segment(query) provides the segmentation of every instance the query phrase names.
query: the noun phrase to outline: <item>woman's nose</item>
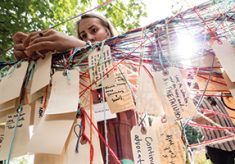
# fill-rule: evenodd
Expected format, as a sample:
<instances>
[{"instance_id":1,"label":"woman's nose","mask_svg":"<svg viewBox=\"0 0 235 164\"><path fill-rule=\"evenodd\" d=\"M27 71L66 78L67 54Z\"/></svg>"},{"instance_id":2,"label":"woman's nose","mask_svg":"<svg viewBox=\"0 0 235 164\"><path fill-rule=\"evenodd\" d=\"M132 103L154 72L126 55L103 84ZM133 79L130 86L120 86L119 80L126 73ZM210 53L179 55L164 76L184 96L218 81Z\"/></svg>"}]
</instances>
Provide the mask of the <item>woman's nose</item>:
<instances>
[{"instance_id":1,"label":"woman's nose","mask_svg":"<svg viewBox=\"0 0 235 164\"><path fill-rule=\"evenodd\" d=\"M87 36L88 41L93 42L97 41L96 40L94 35L90 34L88 34L88 38Z\"/></svg>"}]
</instances>

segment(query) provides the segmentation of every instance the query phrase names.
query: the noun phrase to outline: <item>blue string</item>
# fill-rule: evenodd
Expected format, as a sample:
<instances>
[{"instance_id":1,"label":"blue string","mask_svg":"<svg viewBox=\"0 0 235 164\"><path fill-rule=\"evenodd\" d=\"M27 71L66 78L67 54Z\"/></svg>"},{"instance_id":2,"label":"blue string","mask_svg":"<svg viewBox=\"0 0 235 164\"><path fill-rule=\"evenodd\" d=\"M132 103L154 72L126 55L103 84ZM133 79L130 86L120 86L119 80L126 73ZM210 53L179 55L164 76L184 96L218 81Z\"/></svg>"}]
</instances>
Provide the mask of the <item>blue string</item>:
<instances>
[{"instance_id":1,"label":"blue string","mask_svg":"<svg viewBox=\"0 0 235 164\"><path fill-rule=\"evenodd\" d=\"M20 116L20 114L22 111L22 106L20 105L18 109L18 114L17 112L18 115L16 120L16 124L15 124L13 136L10 144L10 148L8 156L7 164L11 163L10 162L11 157L13 149L14 141L15 141L16 133L17 128Z\"/></svg>"}]
</instances>

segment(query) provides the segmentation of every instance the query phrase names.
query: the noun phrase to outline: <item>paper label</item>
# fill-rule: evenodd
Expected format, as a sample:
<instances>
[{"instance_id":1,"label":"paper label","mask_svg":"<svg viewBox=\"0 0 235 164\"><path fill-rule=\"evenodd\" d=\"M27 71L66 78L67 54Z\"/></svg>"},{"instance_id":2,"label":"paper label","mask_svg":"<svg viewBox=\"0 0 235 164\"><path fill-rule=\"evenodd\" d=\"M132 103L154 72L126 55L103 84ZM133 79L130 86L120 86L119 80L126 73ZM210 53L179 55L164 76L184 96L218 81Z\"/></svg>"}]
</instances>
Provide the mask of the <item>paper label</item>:
<instances>
[{"instance_id":1,"label":"paper label","mask_svg":"<svg viewBox=\"0 0 235 164\"><path fill-rule=\"evenodd\" d=\"M72 126L74 122L75 114L73 113L69 113L71 114L55 115L44 115L38 124L30 141L29 147L29 151L35 153L41 153L56 154L60 154L63 152L65 143L71 130Z\"/></svg>"},{"instance_id":2,"label":"paper label","mask_svg":"<svg viewBox=\"0 0 235 164\"><path fill-rule=\"evenodd\" d=\"M4 103L8 101L16 98L20 96L20 94L22 86L24 80L28 65L28 62L22 62L20 66L21 67L15 68L10 68L12 69L16 69L10 73L6 76L1 79L0 84L0 104Z\"/></svg>"},{"instance_id":3,"label":"paper label","mask_svg":"<svg viewBox=\"0 0 235 164\"><path fill-rule=\"evenodd\" d=\"M41 58L37 60L33 74L32 82L31 85L30 94L32 94L49 84L50 80L51 66L52 54L48 53L44 59L41 59Z\"/></svg>"},{"instance_id":4,"label":"paper label","mask_svg":"<svg viewBox=\"0 0 235 164\"><path fill-rule=\"evenodd\" d=\"M69 72L68 70L68 75L66 76L63 75L63 71L56 71L52 78L52 87L50 96L49 100L45 114L59 114L73 112L77 111L77 108L79 100L79 71L77 70L70 70Z\"/></svg>"},{"instance_id":5,"label":"paper label","mask_svg":"<svg viewBox=\"0 0 235 164\"><path fill-rule=\"evenodd\" d=\"M114 82L114 75L111 70L113 66L112 57L111 51L109 46L105 45L104 47L100 49L101 50L96 49L91 52L88 57L89 69L90 67L89 71L92 85L92 89L97 89L101 88L102 82L102 80L107 80L107 83L113 84ZM110 71L109 73L107 72Z\"/></svg>"},{"instance_id":6,"label":"paper label","mask_svg":"<svg viewBox=\"0 0 235 164\"><path fill-rule=\"evenodd\" d=\"M34 164L67 164L65 163L64 162L64 155L62 154L63 155L48 154L35 154L34 157Z\"/></svg>"},{"instance_id":7,"label":"paper label","mask_svg":"<svg viewBox=\"0 0 235 164\"><path fill-rule=\"evenodd\" d=\"M4 132L5 126L0 125L0 150L1 152L2 145L4 138Z\"/></svg>"},{"instance_id":8,"label":"paper label","mask_svg":"<svg viewBox=\"0 0 235 164\"><path fill-rule=\"evenodd\" d=\"M112 85L105 84L105 94L108 105L112 113L116 113L121 112L132 109L136 108L135 107L130 89L128 86L126 81L121 73L117 73L115 76L115 83L111 84Z\"/></svg>"},{"instance_id":9,"label":"paper label","mask_svg":"<svg viewBox=\"0 0 235 164\"><path fill-rule=\"evenodd\" d=\"M141 112L146 112L150 114L159 115L163 114L164 112L161 99L160 98L159 93L157 93L156 86L154 86L154 80L150 78L146 72L143 67L142 67L140 71L140 74L138 82L138 86L136 96L136 111Z\"/></svg>"},{"instance_id":10,"label":"paper label","mask_svg":"<svg viewBox=\"0 0 235 164\"><path fill-rule=\"evenodd\" d=\"M110 109L109 108L107 103L105 101L103 105L103 103L93 104L94 115L95 119L97 122L106 120L112 119L117 117L115 113L111 113ZM105 120L104 117L104 108L105 110Z\"/></svg>"},{"instance_id":11,"label":"paper label","mask_svg":"<svg viewBox=\"0 0 235 164\"><path fill-rule=\"evenodd\" d=\"M167 114L167 117L171 117L171 121L173 117L176 120L180 120L183 118L190 118L195 115L196 112L195 107L191 98L190 97L179 71L177 68L169 68L168 70L167 68L168 74L163 74L163 72L162 71L156 72L155 76L156 84L158 90L161 96L162 101L164 106L165 113Z\"/></svg>"},{"instance_id":12,"label":"paper label","mask_svg":"<svg viewBox=\"0 0 235 164\"><path fill-rule=\"evenodd\" d=\"M2 104L0 104L0 112L6 111L7 110L12 109L16 107L16 100L18 99L14 99L12 100L11 100Z\"/></svg>"},{"instance_id":13,"label":"paper label","mask_svg":"<svg viewBox=\"0 0 235 164\"><path fill-rule=\"evenodd\" d=\"M184 145L181 139L181 132L179 126L175 123L171 123L166 120L161 119L157 119L156 123L154 123L154 126L156 126L155 130L156 128L157 141L156 145L160 153L160 163L163 164L182 164L186 162L185 152L184 147Z\"/></svg>"},{"instance_id":14,"label":"paper label","mask_svg":"<svg viewBox=\"0 0 235 164\"><path fill-rule=\"evenodd\" d=\"M20 113L18 121L16 134L13 147L12 153L11 157L15 157L19 156L24 155L28 152L29 134L30 114L30 110L31 110L29 105L25 105L27 106L23 106L23 111ZM7 116L6 124L5 128L4 139L2 145L2 149L0 149L0 160L5 160L9 157L8 156L10 149L10 145L12 141L12 139L14 135L14 129L16 125L18 114L16 113L12 113Z\"/></svg>"},{"instance_id":15,"label":"paper label","mask_svg":"<svg viewBox=\"0 0 235 164\"><path fill-rule=\"evenodd\" d=\"M36 127L43 116L45 111L44 110L46 109L43 109L43 99L44 97L39 98L41 99L36 100L35 105L34 120L34 126Z\"/></svg>"},{"instance_id":16,"label":"paper label","mask_svg":"<svg viewBox=\"0 0 235 164\"><path fill-rule=\"evenodd\" d=\"M134 157L135 164L159 164L159 153L156 146L157 143L156 136L157 138L154 128L150 127L146 127L146 134L144 134L141 132L141 128L140 126L136 126L132 128L131 135L132 149Z\"/></svg>"},{"instance_id":17,"label":"paper label","mask_svg":"<svg viewBox=\"0 0 235 164\"><path fill-rule=\"evenodd\" d=\"M81 144L79 141L78 153L75 152L75 149L77 141L77 137L74 131L74 129L72 132L71 130L71 135L67 149L65 153L65 163L63 164L78 164L76 163L86 164L90 163L90 145L88 142L84 144ZM93 162L91 163L99 164L103 164L103 161L100 147L99 138L99 137L96 131L92 127L92 144L94 149ZM86 124L85 127L86 127L85 132L86 136L90 139L90 124L86 118L85 123ZM75 129L76 133L79 134L80 129L79 125L78 127L77 125ZM81 121L79 118L77 121L77 124L80 125ZM89 113L89 112L90 111L86 112Z\"/></svg>"},{"instance_id":18,"label":"paper label","mask_svg":"<svg viewBox=\"0 0 235 164\"><path fill-rule=\"evenodd\" d=\"M227 73L229 77L232 82L235 82L235 73L234 69L235 53L235 49L228 41L224 40L222 40L222 43L214 42L214 45L213 43L212 48L219 60L221 64Z\"/></svg>"}]
</instances>

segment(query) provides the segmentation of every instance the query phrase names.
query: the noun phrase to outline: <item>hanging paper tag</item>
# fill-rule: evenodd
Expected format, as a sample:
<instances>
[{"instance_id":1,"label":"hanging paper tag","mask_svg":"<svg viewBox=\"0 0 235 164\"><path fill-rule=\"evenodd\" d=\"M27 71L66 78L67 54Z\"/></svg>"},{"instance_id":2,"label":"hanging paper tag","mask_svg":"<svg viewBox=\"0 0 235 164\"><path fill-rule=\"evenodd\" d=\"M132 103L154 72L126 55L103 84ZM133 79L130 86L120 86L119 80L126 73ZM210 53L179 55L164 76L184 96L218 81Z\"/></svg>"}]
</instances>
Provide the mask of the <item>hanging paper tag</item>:
<instances>
[{"instance_id":1,"label":"hanging paper tag","mask_svg":"<svg viewBox=\"0 0 235 164\"><path fill-rule=\"evenodd\" d=\"M115 80L114 77L114 75L111 70L113 66L111 65L113 64L112 60L112 56L111 51L109 46L106 45L100 49L97 49L97 48L90 53L88 57L89 68L90 78L91 76L92 89L97 89L101 88L102 82L102 80L106 80L106 83L113 84Z\"/></svg>"},{"instance_id":2,"label":"hanging paper tag","mask_svg":"<svg viewBox=\"0 0 235 164\"><path fill-rule=\"evenodd\" d=\"M22 62L19 68L12 68L10 69L15 69L14 71L10 73L6 76L1 79L0 82L0 104L4 103L8 101L16 98L20 96L20 94L22 86L24 80L28 65L28 62Z\"/></svg>"},{"instance_id":3,"label":"hanging paper tag","mask_svg":"<svg viewBox=\"0 0 235 164\"><path fill-rule=\"evenodd\" d=\"M171 117L172 122L173 121L172 117L176 120L180 120L183 118L190 118L195 115L196 112L195 107L191 98L190 97L182 78L180 71L176 68L172 68L172 67L167 69L167 74L164 74L162 71L156 72L155 77L156 85L161 97L164 107L165 112L167 115L167 117Z\"/></svg>"},{"instance_id":4,"label":"hanging paper tag","mask_svg":"<svg viewBox=\"0 0 235 164\"><path fill-rule=\"evenodd\" d=\"M29 145L29 151L35 153L41 153L56 154L60 154L63 152L65 143L71 130L72 126L74 122L75 114L73 113L68 113L70 114L56 115L44 115L44 116L40 121L37 126L31 139Z\"/></svg>"},{"instance_id":5,"label":"hanging paper tag","mask_svg":"<svg viewBox=\"0 0 235 164\"><path fill-rule=\"evenodd\" d=\"M12 109L16 107L16 103L17 99L12 99L14 100L11 100L2 104L0 104L0 112L6 111L7 110Z\"/></svg>"},{"instance_id":6,"label":"hanging paper tag","mask_svg":"<svg viewBox=\"0 0 235 164\"><path fill-rule=\"evenodd\" d=\"M176 163L182 164L186 162L185 152L184 149L184 145L181 139L181 132L179 126L175 123L169 122L165 119L157 118L156 122L153 123L153 126L155 126L157 137L157 141L156 145L159 151L160 155L160 163L167 164L178 164Z\"/></svg>"},{"instance_id":7,"label":"hanging paper tag","mask_svg":"<svg viewBox=\"0 0 235 164\"><path fill-rule=\"evenodd\" d=\"M229 77L232 82L235 82L235 73L234 69L235 53L235 49L228 41L224 40L222 40L222 43L214 42L214 45L213 43L212 48L219 60L221 64L227 73Z\"/></svg>"},{"instance_id":8,"label":"hanging paper tag","mask_svg":"<svg viewBox=\"0 0 235 164\"><path fill-rule=\"evenodd\" d=\"M73 112L77 111L77 108L79 100L79 72L76 70L71 70L67 72L67 76L64 76L62 71L58 71L53 75L52 80L52 86L51 93L47 107L45 114L59 114Z\"/></svg>"},{"instance_id":9,"label":"hanging paper tag","mask_svg":"<svg viewBox=\"0 0 235 164\"><path fill-rule=\"evenodd\" d=\"M51 65L52 54L50 53L48 53L44 59L41 59L37 60L33 74L32 82L31 85L30 94L32 94L49 84L50 81Z\"/></svg>"},{"instance_id":10,"label":"hanging paper tag","mask_svg":"<svg viewBox=\"0 0 235 164\"><path fill-rule=\"evenodd\" d=\"M158 155L159 153L156 146L157 142L157 137L155 131L153 127L146 127L145 130L146 130L145 133L143 133L141 132L141 128L140 126L136 126L132 128L131 133L131 139L132 149L134 157L134 160L136 164L159 164L159 157Z\"/></svg>"},{"instance_id":11,"label":"hanging paper tag","mask_svg":"<svg viewBox=\"0 0 235 164\"><path fill-rule=\"evenodd\" d=\"M11 157L15 157L27 154L28 150L29 138L29 133L30 115L30 111L31 109L29 105L25 105L27 106L23 106L23 110L20 114L18 121L16 133L14 131L14 129L16 125L18 114L16 113L9 114L7 117L5 129L4 138L2 145L2 149L0 149L0 160L6 160L10 151L11 147L10 146L12 142L12 140L14 136L15 135L14 145L12 150L12 154Z\"/></svg>"},{"instance_id":12,"label":"hanging paper tag","mask_svg":"<svg viewBox=\"0 0 235 164\"><path fill-rule=\"evenodd\" d=\"M111 112L108 106L107 102L105 102L103 103L93 104L94 115L95 119L97 122L107 120L112 119L117 117L115 113L111 113Z\"/></svg>"},{"instance_id":13,"label":"hanging paper tag","mask_svg":"<svg viewBox=\"0 0 235 164\"><path fill-rule=\"evenodd\" d=\"M44 97L39 98L41 99L36 100L35 104L34 117L34 127L36 127L43 116L45 111L44 110L46 109L43 109L43 99Z\"/></svg>"},{"instance_id":14,"label":"hanging paper tag","mask_svg":"<svg viewBox=\"0 0 235 164\"><path fill-rule=\"evenodd\" d=\"M50 154L35 154L34 157L34 164L67 164L65 163L64 162L64 154L60 155Z\"/></svg>"},{"instance_id":15,"label":"hanging paper tag","mask_svg":"<svg viewBox=\"0 0 235 164\"><path fill-rule=\"evenodd\" d=\"M139 112L146 112L150 114L158 115L162 115L164 112L161 99L160 100L159 92L158 94L156 88L154 85L154 80L150 78L146 72L143 67L141 67L140 72L140 74L138 82L138 89L136 95L136 110Z\"/></svg>"},{"instance_id":16,"label":"hanging paper tag","mask_svg":"<svg viewBox=\"0 0 235 164\"><path fill-rule=\"evenodd\" d=\"M5 126L4 125L0 125L0 150L1 152L2 145L4 138L4 132Z\"/></svg>"},{"instance_id":17,"label":"hanging paper tag","mask_svg":"<svg viewBox=\"0 0 235 164\"><path fill-rule=\"evenodd\" d=\"M65 163L63 164L78 164L76 163L86 164L90 163L90 155L91 151L90 150L90 146L89 142L87 142L84 144L78 143L78 152L75 152L78 137L76 136L79 135L80 127L78 126L76 126L74 130L72 132L71 130L71 135L69 141L66 152L65 153ZM103 164L103 161L100 146L98 133L94 130L94 127L92 127L92 145L94 149L93 160L92 164L93 163L98 164ZM91 126L87 119L85 119L85 134L89 139L90 141L90 126ZM81 124L81 120L79 119L77 119L77 125L80 125ZM77 135L75 133L74 131L76 131ZM86 112L89 113L89 110Z\"/></svg>"},{"instance_id":18,"label":"hanging paper tag","mask_svg":"<svg viewBox=\"0 0 235 164\"><path fill-rule=\"evenodd\" d=\"M110 85L105 83L105 93L107 102L110 109L112 113L116 113L121 112L132 109L136 108L135 107L130 89L127 84L127 82L125 79L124 75L119 72L115 76L115 83L113 83Z\"/></svg>"}]
</instances>

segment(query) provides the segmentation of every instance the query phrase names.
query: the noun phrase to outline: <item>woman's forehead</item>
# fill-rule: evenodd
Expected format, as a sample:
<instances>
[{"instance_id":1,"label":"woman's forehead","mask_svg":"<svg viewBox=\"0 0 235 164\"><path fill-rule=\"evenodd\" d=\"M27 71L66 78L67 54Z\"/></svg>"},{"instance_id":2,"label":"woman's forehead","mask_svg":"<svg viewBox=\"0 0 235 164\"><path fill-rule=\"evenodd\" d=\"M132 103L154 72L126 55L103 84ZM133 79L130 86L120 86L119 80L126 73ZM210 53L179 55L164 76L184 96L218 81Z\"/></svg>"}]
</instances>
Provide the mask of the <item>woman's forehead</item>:
<instances>
[{"instance_id":1,"label":"woman's forehead","mask_svg":"<svg viewBox=\"0 0 235 164\"><path fill-rule=\"evenodd\" d=\"M81 32L86 30L93 26L98 26L98 27L102 26L102 25L99 19L97 18L85 18L81 20L80 19L79 28L80 33Z\"/></svg>"}]
</instances>

